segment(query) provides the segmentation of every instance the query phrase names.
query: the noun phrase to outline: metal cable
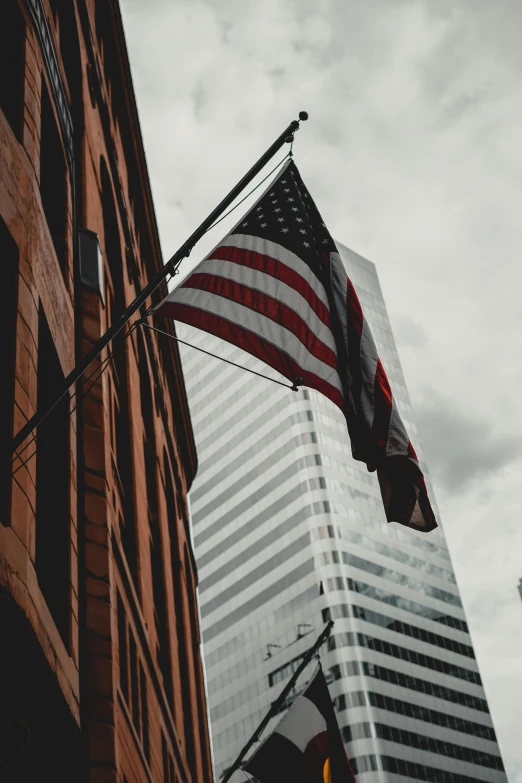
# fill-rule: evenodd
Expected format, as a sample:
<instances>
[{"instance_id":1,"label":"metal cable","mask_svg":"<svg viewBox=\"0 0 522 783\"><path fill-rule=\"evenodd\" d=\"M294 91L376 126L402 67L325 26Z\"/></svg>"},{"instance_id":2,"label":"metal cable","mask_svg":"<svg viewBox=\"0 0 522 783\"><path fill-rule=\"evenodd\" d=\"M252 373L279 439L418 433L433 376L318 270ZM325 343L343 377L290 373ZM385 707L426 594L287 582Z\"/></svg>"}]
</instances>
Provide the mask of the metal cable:
<instances>
[{"instance_id":1,"label":"metal cable","mask_svg":"<svg viewBox=\"0 0 522 783\"><path fill-rule=\"evenodd\" d=\"M82 381L82 385L92 381L88 388L82 391L84 395L87 395L110 364L114 356L114 352L111 351L98 368L93 371L89 376ZM34 457L37 452L37 447L24 461L21 456L21 453L31 446L33 442L37 440L37 428L32 437L20 450L15 453L13 463L18 458L21 464L12 472L12 477L28 464L29 461ZM124 336L124 339L127 339L137 326L139 322L139 320L132 325ZM68 399L71 401L77 396L79 390L75 390ZM54 405L45 415L41 420L40 424L44 421L54 408ZM68 414L70 415L78 408L75 404Z\"/></svg>"},{"instance_id":2,"label":"metal cable","mask_svg":"<svg viewBox=\"0 0 522 783\"><path fill-rule=\"evenodd\" d=\"M206 233L212 229L216 226L229 215L234 211L251 195L283 164L286 160L292 157L292 153L290 149L290 152L278 163L274 169L266 175L264 179L259 182L252 190L233 207L226 213L208 228L205 233Z\"/></svg>"},{"instance_id":3,"label":"metal cable","mask_svg":"<svg viewBox=\"0 0 522 783\"><path fill-rule=\"evenodd\" d=\"M151 325L143 321L139 322L147 328L164 335L173 340L206 354L207 355L255 375L294 391L298 391L299 386L303 386L301 378L295 378L294 385L290 385L238 364L232 361L216 355L197 346L195 346L165 331Z\"/></svg>"}]
</instances>

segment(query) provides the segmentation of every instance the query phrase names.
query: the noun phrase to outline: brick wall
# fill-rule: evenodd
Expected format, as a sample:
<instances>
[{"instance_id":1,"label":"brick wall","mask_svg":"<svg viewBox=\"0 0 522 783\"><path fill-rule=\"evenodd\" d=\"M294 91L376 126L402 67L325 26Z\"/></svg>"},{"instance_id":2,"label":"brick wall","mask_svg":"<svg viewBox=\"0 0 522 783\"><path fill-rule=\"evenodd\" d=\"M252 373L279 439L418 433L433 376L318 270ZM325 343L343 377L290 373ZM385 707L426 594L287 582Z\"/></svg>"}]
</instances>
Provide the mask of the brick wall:
<instances>
[{"instance_id":1,"label":"brick wall","mask_svg":"<svg viewBox=\"0 0 522 783\"><path fill-rule=\"evenodd\" d=\"M11 725L14 710L29 736L14 756L0 746L0 762L16 781L36 768L43 779L109 781L211 781L211 767L195 593L197 578L190 540L186 495L196 469L196 456L178 353L173 342L135 324L130 335L118 337L59 406L40 428L37 442L26 439L12 465L5 462L0 500L0 595L8 597L9 613L0 614L1 634L25 654L1 667L0 684L10 696L0 703L0 725ZM14 307L3 315L5 391L12 403L0 423L6 440L52 397L60 382L161 266L161 256L119 11L117 2L5 0L0 12L9 22L9 37L0 33L10 70L19 74L8 91L0 89L0 253L10 263L6 286ZM26 696L4 676L9 668L21 679L32 664L40 666L54 709L55 733ZM103 279L100 292L81 283L79 272L78 229L96 233L102 253ZM46 771L48 749L72 738L55 769Z\"/></svg>"}]
</instances>

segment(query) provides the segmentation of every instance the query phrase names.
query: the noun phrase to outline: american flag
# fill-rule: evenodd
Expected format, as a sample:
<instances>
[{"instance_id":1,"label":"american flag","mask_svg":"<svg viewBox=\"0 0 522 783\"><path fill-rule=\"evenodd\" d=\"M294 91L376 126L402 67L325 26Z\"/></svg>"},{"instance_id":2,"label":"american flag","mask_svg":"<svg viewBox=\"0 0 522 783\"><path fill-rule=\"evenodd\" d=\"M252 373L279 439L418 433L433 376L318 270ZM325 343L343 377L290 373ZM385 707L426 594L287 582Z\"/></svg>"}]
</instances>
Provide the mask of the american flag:
<instances>
[{"instance_id":1,"label":"american flag","mask_svg":"<svg viewBox=\"0 0 522 783\"><path fill-rule=\"evenodd\" d=\"M169 294L156 308L156 316L169 316L227 340L265 362L293 382L300 378L304 385L322 392L345 413L354 457L366 463L370 471L377 470L387 519L424 531L432 530L437 525L429 500L424 479L416 455L396 406L389 383L354 287L348 277L339 253L294 163L290 160L251 210L181 285Z\"/></svg>"}]
</instances>

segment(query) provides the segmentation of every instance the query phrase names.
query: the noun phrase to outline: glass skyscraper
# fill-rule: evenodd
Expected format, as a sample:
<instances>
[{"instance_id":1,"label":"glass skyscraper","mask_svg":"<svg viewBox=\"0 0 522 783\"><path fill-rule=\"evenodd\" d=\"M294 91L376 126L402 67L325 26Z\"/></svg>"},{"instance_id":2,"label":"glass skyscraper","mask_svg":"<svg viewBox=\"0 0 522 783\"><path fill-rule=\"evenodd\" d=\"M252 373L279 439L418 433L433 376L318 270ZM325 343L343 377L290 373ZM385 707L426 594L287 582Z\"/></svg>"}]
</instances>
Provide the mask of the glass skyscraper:
<instances>
[{"instance_id":1,"label":"glass skyscraper","mask_svg":"<svg viewBox=\"0 0 522 783\"><path fill-rule=\"evenodd\" d=\"M502 783L506 778L442 528L425 535L385 521L377 478L352 458L345 421L339 409L312 389L294 392L187 348L181 352L199 455L199 471L191 493L194 542L199 571L201 613L216 779L222 776L276 698L329 618L336 624L320 655L349 755L360 783L397 783L404 780ZM403 419L422 461L409 398L374 264L345 248L338 246L369 321ZM179 336L208 351L278 380L285 380L251 356L203 332L179 326ZM293 695L306 683L305 675Z\"/></svg>"}]
</instances>

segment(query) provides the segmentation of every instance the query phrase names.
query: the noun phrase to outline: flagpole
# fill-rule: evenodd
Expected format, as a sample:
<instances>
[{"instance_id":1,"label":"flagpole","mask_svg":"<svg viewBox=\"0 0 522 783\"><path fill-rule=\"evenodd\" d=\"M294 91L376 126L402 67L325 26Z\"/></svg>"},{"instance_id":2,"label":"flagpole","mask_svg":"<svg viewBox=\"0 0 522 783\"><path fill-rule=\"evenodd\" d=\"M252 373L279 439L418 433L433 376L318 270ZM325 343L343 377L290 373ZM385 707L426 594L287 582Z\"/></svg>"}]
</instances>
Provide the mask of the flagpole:
<instances>
[{"instance_id":1,"label":"flagpole","mask_svg":"<svg viewBox=\"0 0 522 783\"><path fill-rule=\"evenodd\" d=\"M299 128L300 122L309 119L306 111L300 111L298 120L293 120L246 174L167 262L156 276L141 292L120 317L95 344L76 367L66 377L60 392L51 406L46 411L38 411L32 416L15 436L12 442L12 451L16 452L26 438L54 408L67 393L69 389L124 327L133 315L168 276L176 270L182 260L189 255L192 249L216 220L232 203L235 199L285 143L293 140L293 135Z\"/></svg>"},{"instance_id":2,"label":"flagpole","mask_svg":"<svg viewBox=\"0 0 522 783\"><path fill-rule=\"evenodd\" d=\"M248 751L259 738L270 720L277 711L292 688L302 672L317 652L321 646L329 637L333 628L334 622L330 620L317 639L315 643L304 655L303 660L294 674L276 700L272 704L270 710L242 749L234 762L227 770L220 783L228 783L231 777L240 767L241 763Z\"/></svg>"}]
</instances>

